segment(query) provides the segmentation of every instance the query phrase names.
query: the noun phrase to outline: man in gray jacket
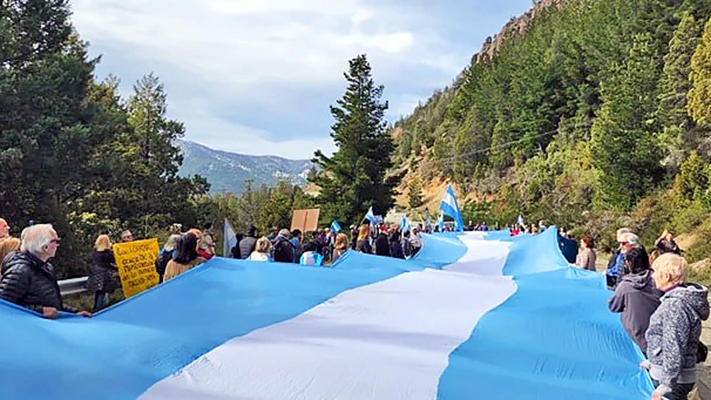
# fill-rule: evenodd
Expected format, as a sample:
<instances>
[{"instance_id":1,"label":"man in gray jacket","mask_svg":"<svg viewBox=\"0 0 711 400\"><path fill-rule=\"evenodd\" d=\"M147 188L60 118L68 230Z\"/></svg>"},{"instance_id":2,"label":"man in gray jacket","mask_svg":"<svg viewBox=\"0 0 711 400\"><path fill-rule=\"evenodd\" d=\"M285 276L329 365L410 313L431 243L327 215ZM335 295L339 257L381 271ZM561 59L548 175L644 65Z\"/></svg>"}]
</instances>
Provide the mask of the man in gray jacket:
<instances>
[{"instance_id":1,"label":"man in gray jacket","mask_svg":"<svg viewBox=\"0 0 711 400\"><path fill-rule=\"evenodd\" d=\"M708 289L700 285L686 282L688 265L683 258L673 253L666 253L656 259L652 267L654 271L653 278L657 287L665 293L661 300L661 304L651 317L646 337L648 345L648 360L641 362L641 367L648 369L656 387L652 397L653 400L661 400L663 396L670 400L686 399L696 380L697 355L701 330L701 322L709 317Z\"/></svg>"}]
</instances>

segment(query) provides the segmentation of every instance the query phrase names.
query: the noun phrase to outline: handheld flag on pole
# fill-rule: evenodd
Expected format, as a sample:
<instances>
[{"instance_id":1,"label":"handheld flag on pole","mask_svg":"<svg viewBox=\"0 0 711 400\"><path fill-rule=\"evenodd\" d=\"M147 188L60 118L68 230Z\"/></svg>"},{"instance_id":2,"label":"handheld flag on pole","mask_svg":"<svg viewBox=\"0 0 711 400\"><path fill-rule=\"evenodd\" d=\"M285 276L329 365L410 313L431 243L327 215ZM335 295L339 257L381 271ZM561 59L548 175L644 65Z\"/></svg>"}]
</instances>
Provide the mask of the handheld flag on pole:
<instances>
[{"instance_id":1,"label":"handheld flag on pole","mask_svg":"<svg viewBox=\"0 0 711 400\"><path fill-rule=\"evenodd\" d=\"M235 232L231 226L227 219L224 220L223 251L223 257L230 257L231 249L237 244L237 240Z\"/></svg>"},{"instance_id":2,"label":"handheld flag on pole","mask_svg":"<svg viewBox=\"0 0 711 400\"><path fill-rule=\"evenodd\" d=\"M371 206L368 211L364 219L370 221L371 226L375 226L376 224L376 220L375 216L373 212L372 206Z\"/></svg>"},{"instance_id":3,"label":"handheld flag on pole","mask_svg":"<svg viewBox=\"0 0 711 400\"><path fill-rule=\"evenodd\" d=\"M437 224L439 228L439 230L441 233L444 229L444 214L440 214L439 218L438 216Z\"/></svg>"},{"instance_id":4,"label":"handheld flag on pole","mask_svg":"<svg viewBox=\"0 0 711 400\"><path fill-rule=\"evenodd\" d=\"M519 215L517 219L517 224L520 226L524 226L524 220L522 215Z\"/></svg>"},{"instance_id":5,"label":"handheld flag on pole","mask_svg":"<svg viewBox=\"0 0 711 400\"><path fill-rule=\"evenodd\" d=\"M340 225L338 224L337 220L334 219L331 224L331 230L336 233L339 233L341 229Z\"/></svg>"},{"instance_id":6,"label":"handheld flag on pole","mask_svg":"<svg viewBox=\"0 0 711 400\"><path fill-rule=\"evenodd\" d=\"M446 194L441 203L440 208L444 214L449 216L453 218L455 222L455 231L463 231L464 229L463 219L451 186L447 190Z\"/></svg>"},{"instance_id":7,"label":"handheld flag on pole","mask_svg":"<svg viewBox=\"0 0 711 400\"><path fill-rule=\"evenodd\" d=\"M401 219L400 229L401 233L403 233L411 230L411 227L409 222L405 216L403 215Z\"/></svg>"}]
</instances>

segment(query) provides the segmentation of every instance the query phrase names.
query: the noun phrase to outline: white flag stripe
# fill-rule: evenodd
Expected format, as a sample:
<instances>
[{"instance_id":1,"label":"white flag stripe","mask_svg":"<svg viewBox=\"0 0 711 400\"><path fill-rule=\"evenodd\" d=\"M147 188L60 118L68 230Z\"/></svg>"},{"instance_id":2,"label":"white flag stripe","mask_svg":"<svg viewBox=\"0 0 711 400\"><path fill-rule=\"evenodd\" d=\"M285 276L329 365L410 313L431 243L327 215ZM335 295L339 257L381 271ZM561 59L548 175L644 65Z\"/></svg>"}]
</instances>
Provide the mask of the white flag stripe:
<instances>
[{"instance_id":1,"label":"white flag stripe","mask_svg":"<svg viewBox=\"0 0 711 400\"><path fill-rule=\"evenodd\" d=\"M486 232L467 232L459 236L459 240L463 242L467 247L467 251L463 257L456 263L449 265L445 269L451 271L464 272L487 276L501 276L507 258L510 251L511 242L489 241L482 240L486 236Z\"/></svg>"},{"instance_id":2,"label":"white flag stripe","mask_svg":"<svg viewBox=\"0 0 711 400\"><path fill-rule=\"evenodd\" d=\"M256 399L323 399L346 398L371 399L432 399L436 397L439 378L448 364L450 353L470 336L476 324L485 313L502 303L516 291L512 278L500 276L503 263L497 262L498 276L483 276L494 272L489 257L477 257L473 251L466 254L461 263L450 265L447 270L426 270L401 274L391 279L347 291L293 319L255 331L245 336L233 339L203 356L178 373L159 382L146 392L142 398L152 399L206 398L211 399L243 398ZM486 242L487 248L496 248L495 260L508 251L508 245L495 242ZM466 244L482 250L472 237ZM487 270L485 274L475 274L477 270Z\"/></svg>"}]
</instances>

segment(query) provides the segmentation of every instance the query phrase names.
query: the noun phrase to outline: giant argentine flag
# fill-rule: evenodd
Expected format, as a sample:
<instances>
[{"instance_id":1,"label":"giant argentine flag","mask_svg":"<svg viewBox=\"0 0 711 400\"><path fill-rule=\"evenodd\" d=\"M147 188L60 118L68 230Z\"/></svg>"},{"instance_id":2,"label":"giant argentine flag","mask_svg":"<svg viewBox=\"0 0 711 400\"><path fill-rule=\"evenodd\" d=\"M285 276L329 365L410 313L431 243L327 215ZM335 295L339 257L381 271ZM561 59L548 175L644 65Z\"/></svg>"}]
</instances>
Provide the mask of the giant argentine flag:
<instances>
[{"instance_id":1,"label":"giant argentine flag","mask_svg":"<svg viewBox=\"0 0 711 400\"><path fill-rule=\"evenodd\" d=\"M637 367L643 355L623 331L618 316L607 312L606 301L610 294L601 275L570 267L558 251L555 227L540 235L510 238L506 232L424 235L424 248L409 262L348 251L333 267L308 267L292 264L262 263L218 258L87 319L67 316L53 322L7 303L0 303L0 396L4 399L419 399L649 399L652 389L648 376Z\"/></svg>"}]
</instances>

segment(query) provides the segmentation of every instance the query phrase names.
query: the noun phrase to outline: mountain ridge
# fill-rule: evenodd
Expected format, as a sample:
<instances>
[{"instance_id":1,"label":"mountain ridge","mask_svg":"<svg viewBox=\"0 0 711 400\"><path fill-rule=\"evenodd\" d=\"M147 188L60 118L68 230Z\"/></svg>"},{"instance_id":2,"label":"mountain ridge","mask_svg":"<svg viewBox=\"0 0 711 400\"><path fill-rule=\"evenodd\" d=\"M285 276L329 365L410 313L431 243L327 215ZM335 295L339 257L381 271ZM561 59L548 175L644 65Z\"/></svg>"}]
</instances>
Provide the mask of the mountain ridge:
<instances>
[{"instance_id":1,"label":"mountain ridge","mask_svg":"<svg viewBox=\"0 0 711 400\"><path fill-rule=\"evenodd\" d=\"M271 187L284 180L296 185L305 186L307 182L307 177L314 164L309 160L292 160L276 156L254 156L214 149L198 143L186 140L178 140L177 144L184 158L178 174L184 176L202 175L211 185L210 194L225 192L241 194L246 181L251 180L253 186L258 187L264 185Z\"/></svg>"}]
</instances>

